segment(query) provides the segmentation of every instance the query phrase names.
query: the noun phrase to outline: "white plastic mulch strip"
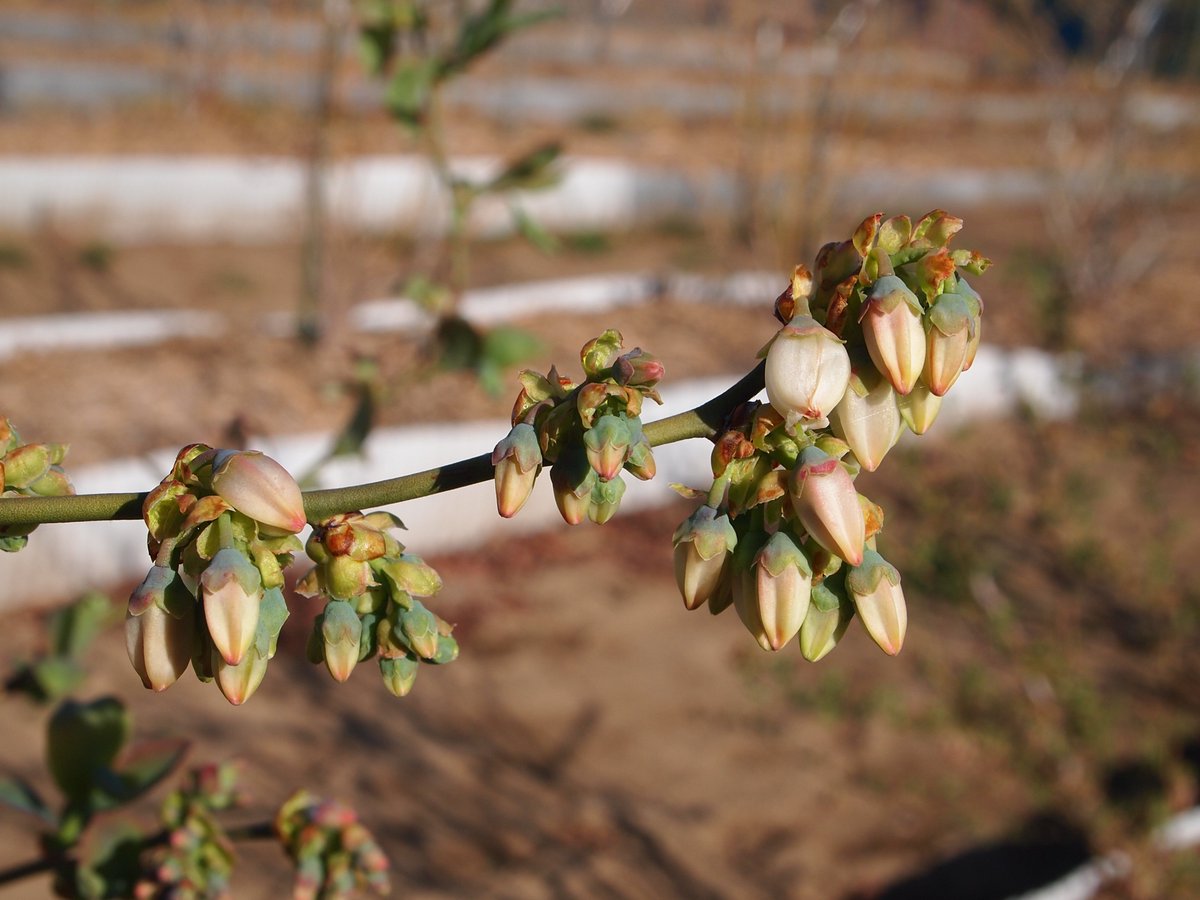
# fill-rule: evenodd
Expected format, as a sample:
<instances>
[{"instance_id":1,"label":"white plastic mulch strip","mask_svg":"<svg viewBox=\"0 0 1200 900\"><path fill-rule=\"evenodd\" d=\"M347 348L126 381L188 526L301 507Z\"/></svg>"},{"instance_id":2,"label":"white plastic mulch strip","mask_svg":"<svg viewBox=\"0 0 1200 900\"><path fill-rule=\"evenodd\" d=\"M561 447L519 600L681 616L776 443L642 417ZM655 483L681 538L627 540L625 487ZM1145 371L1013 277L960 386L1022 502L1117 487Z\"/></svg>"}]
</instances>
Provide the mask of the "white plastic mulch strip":
<instances>
[{"instance_id":1,"label":"white plastic mulch strip","mask_svg":"<svg viewBox=\"0 0 1200 900\"><path fill-rule=\"evenodd\" d=\"M84 313L64 315L0 319L0 360L25 352L51 351L66 348L105 348L152 345L173 337L218 334L224 327L224 320L217 313L152 310Z\"/></svg>"},{"instance_id":2,"label":"white plastic mulch strip","mask_svg":"<svg viewBox=\"0 0 1200 900\"><path fill-rule=\"evenodd\" d=\"M126 242L211 239L252 242L296 237L305 214L307 171L304 162L289 157L125 156L120 158L7 156L0 159L0 226L28 230L45 221L82 224L111 240ZM740 204L738 182L732 173L714 168L693 172L614 159L570 157L561 162L562 178L552 189L480 199L473 209L470 228L478 236L512 234L514 203L552 232L625 230L677 218L728 216ZM323 178L331 221L347 228L381 232L441 233L447 226L447 203L441 186L428 162L418 156L359 156L327 166ZM1047 175L1031 170L954 168L887 174L863 171L846 175L836 185L839 199L869 199L872 206L966 206L984 201L1005 206L1037 200L1045 191ZM503 162L497 158L461 157L451 163L459 174L485 178L498 172Z\"/></svg>"}]
</instances>

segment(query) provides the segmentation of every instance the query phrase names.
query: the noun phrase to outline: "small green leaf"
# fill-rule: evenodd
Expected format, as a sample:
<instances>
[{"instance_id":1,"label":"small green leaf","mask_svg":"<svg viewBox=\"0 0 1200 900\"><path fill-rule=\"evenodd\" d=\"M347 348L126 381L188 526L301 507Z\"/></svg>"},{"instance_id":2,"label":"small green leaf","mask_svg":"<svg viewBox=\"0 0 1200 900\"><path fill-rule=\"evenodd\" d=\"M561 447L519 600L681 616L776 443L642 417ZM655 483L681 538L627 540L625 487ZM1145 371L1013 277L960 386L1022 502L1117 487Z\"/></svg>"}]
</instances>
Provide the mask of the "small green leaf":
<instances>
[{"instance_id":1,"label":"small green leaf","mask_svg":"<svg viewBox=\"0 0 1200 900\"><path fill-rule=\"evenodd\" d=\"M66 798L73 803L83 802L88 798L98 777L111 766L128 739L131 727L129 714L122 703L114 697L104 697L86 704L69 700L60 705L53 714L48 725L47 760L51 775Z\"/></svg>"},{"instance_id":2,"label":"small green leaf","mask_svg":"<svg viewBox=\"0 0 1200 900\"><path fill-rule=\"evenodd\" d=\"M438 60L418 60L398 67L388 85L385 101L392 116L402 123L412 127L418 127L424 120L438 76Z\"/></svg>"},{"instance_id":3,"label":"small green leaf","mask_svg":"<svg viewBox=\"0 0 1200 900\"><path fill-rule=\"evenodd\" d=\"M102 629L115 620L115 608L107 596L98 592L90 592L69 606L52 615L48 624L50 635L50 647L53 654L66 657L77 657L87 648Z\"/></svg>"}]
</instances>

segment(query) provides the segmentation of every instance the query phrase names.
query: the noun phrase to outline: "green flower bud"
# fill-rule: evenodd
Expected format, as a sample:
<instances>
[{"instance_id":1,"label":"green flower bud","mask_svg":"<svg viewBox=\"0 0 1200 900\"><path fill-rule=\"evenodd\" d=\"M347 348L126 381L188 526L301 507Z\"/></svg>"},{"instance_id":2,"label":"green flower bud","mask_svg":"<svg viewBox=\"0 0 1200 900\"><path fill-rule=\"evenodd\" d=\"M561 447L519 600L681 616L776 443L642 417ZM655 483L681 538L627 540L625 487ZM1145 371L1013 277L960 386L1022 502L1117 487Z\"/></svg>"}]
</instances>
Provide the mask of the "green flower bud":
<instances>
[{"instance_id":1,"label":"green flower bud","mask_svg":"<svg viewBox=\"0 0 1200 900\"><path fill-rule=\"evenodd\" d=\"M408 656L402 656L393 658L381 657L379 661L380 672L386 687L396 697L404 697L411 691L419 670L419 661L415 658Z\"/></svg>"},{"instance_id":2,"label":"green flower bud","mask_svg":"<svg viewBox=\"0 0 1200 900\"><path fill-rule=\"evenodd\" d=\"M260 686L268 668L268 661L259 655L255 649L251 648L238 664L231 665L217 652L213 653L212 664L219 689L228 701L235 706L242 704L252 696Z\"/></svg>"},{"instance_id":3,"label":"green flower bud","mask_svg":"<svg viewBox=\"0 0 1200 900\"><path fill-rule=\"evenodd\" d=\"M817 662L831 651L841 639L854 615L854 605L844 594L842 578L828 578L813 587L809 609L799 633L800 650L805 659L811 662Z\"/></svg>"},{"instance_id":4,"label":"green flower bud","mask_svg":"<svg viewBox=\"0 0 1200 900\"><path fill-rule=\"evenodd\" d=\"M904 423L915 434L922 435L930 428L937 417L942 404L942 397L932 393L928 386L922 381L918 381L911 392L906 396L898 398L897 403L899 412Z\"/></svg>"},{"instance_id":5,"label":"green flower bud","mask_svg":"<svg viewBox=\"0 0 1200 900\"><path fill-rule=\"evenodd\" d=\"M619 509L620 501L626 488L624 481L619 475L607 481L599 480L594 484L587 512L588 518L594 523L600 525L604 524L612 518Z\"/></svg>"},{"instance_id":6,"label":"green flower bud","mask_svg":"<svg viewBox=\"0 0 1200 900\"><path fill-rule=\"evenodd\" d=\"M332 677L339 682L346 682L359 660L362 636L362 622L350 603L332 599L326 605L323 613L321 629L324 661Z\"/></svg>"},{"instance_id":7,"label":"green flower bud","mask_svg":"<svg viewBox=\"0 0 1200 900\"><path fill-rule=\"evenodd\" d=\"M5 487L10 490L27 488L48 472L51 465L51 451L48 445L38 444L26 444L10 451L4 458Z\"/></svg>"},{"instance_id":8,"label":"green flower bud","mask_svg":"<svg viewBox=\"0 0 1200 900\"><path fill-rule=\"evenodd\" d=\"M617 476L628 457L633 435L625 418L613 415L603 415L584 433L583 441L589 465L596 471L602 481L608 481Z\"/></svg>"}]
</instances>

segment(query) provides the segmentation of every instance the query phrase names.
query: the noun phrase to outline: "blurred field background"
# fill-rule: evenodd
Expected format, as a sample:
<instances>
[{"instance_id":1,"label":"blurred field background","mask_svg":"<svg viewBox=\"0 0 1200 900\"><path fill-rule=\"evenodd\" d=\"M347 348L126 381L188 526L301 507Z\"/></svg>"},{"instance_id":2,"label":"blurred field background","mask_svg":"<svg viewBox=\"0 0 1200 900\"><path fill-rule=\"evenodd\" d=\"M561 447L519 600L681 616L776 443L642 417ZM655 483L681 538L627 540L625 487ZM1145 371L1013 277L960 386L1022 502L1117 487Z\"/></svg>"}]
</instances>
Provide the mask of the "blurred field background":
<instances>
[{"instance_id":1,"label":"blurred field background","mask_svg":"<svg viewBox=\"0 0 1200 900\"><path fill-rule=\"evenodd\" d=\"M789 271L875 211L919 215L939 205L967 219L956 245L981 249L996 265L977 284L985 299L984 343L1043 351L1064 360L1080 402L1071 419L1048 421L1027 410L900 446L864 485L890 516L882 545L904 575L912 628L902 656L886 660L856 626L836 652L814 667L793 651L763 655L734 618L685 613L672 585L670 535L686 507L622 516L605 528L565 529L430 560L447 582L436 611L457 624L463 659L420 678L412 696L397 702L367 670L339 689L303 661L303 606L285 629L286 648L254 701L238 710L188 676L165 696L142 695L116 630L95 649L93 692L115 692L133 705L140 733L191 736L195 761L239 755L264 812L302 784L354 804L391 857L398 896L589 897L1005 898L1033 889L1099 853L1120 849L1132 863L1096 897L1200 897L1196 852L1162 850L1154 828L1200 799L1199 638L1197 360L1200 353L1200 10L1191 0L883 0L855 2L563 0L560 15L511 37L445 89L440 116L450 156L504 159L558 141L564 170L596 160L641 171L647 187L633 212L604 229L563 219L545 244L480 226L463 289L608 273L707 274ZM0 334L17 319L179 309L220 315L224 328L139 347L19 352L0 358L3 408L27 438L70 441L70 463L91 463L201 440L226 447L261 436L341 428L354 407L355 360L374 360L378 426L505 417L517 384L496 397L466 371L430 371L428 328L364 334L349 326L356 305L400 295L441 262L438 226L354 222L317 184L338 164L420 154L423 146L387 115L385 89L361 64L353 4L200 0L6 1L0 11L0 186ZM295 215L248 236L235 223L186 232L152 220L132 234L112 208L16 202L38 166L117 163L145 167L197 160L246 161L300 173ZM774 330L768 304L686 303L664 288L652 302L609 312L559 312L515 321L539 342L527 365L575 370L579 345L608 326L663 358L669 379L743 373ZM3 769L38 778L44 712L8 697ZM235 896L278 897L289 874L276 855L248 848ZM6 612L0 644L11 662L37 646L42 609ZM1 866L33 856L33 840L11 815L0 818ZM47 885L30 883L5 896L45 896ZM451 18L478 4L432 4ZM129 585L96 585L122 602Z\"/></svg>"}]
</instances>

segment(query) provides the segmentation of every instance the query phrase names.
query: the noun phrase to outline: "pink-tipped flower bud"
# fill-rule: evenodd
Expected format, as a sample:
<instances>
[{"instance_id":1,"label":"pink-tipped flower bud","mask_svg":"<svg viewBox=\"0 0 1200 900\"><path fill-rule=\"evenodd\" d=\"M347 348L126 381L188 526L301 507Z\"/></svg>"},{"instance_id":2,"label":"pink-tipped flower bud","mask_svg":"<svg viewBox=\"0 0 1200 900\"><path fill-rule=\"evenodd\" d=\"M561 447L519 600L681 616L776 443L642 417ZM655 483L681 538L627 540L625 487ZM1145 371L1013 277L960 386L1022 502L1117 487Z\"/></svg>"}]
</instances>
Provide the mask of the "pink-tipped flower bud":
<instances>
[{"instance_id":1,"label":"pink-tipped flower bud","mask_svg":"<svg viewBox=\"0 0 1200 900\"><path fill-rule=\"evenodd\" d=\"M217 552L200 577L205 622L214 647L228 666L237 666L246 656L254 641L264 591L259 570L240 552L230 547Z\"/></svg>"},{"instance_id":2,"label":"pink-tipped flower bud","mask_svg":"<svg viewBox=\"0 0 1200 900\"><path fill-rule=\"evenodd\" d=\"M379 661L380 672L386 687L394 696L402 698L411 691L419 670L419 660L405 655L393 658L381 657Z\"/></svg>"},{"instance_id":3,"label":"pink-tipped flower bud","mask_svg":"<svg viewBox=\"0 0 1200 900\"><path fill-rule=\"evenodd\" d=\"M802 450L790 478L790 493L793 507L804 528L820 546L854 565L861 563L865 539L865 521L856 490L848 472L838 459L813 446Z\"/></svg>"},{"instance_id":4,"label":"pink-tipped flower bud","mask_svg":"<svg viewBox=\"0 0 1200 900\"><path fill-rule=\"evenodd\" d=\"M850 360L842 341L810 317L801 315L793 318L776 336L767 353L765 371L765 385L770 404L793 426L801 420L823 420L841 399L846 390L851 372Z\"/></svg>"},{"instance_id":5,"label":"pink-tipped flower bud","mask_svg":"<svg viewBox=\"0 0 1200 900\"><path fill-rule=\"evenodd\" d=\"M968 346L975 331L975 320L972 314L972 304L966 296L955 293L943 293L936 298L927 315L927 355L923 378L934 395L943 396L948 392L963 370L966 360Z\"/></svg>"},{"instance_id":6,"label":"pink-tipped flower bud","mask_svg":"<svg viewBox=\"0 0 1200 900\"><path fill-rule=\"evenodd\" d=\"M347 680L359 661L362 637L362 622L349 602L330 600L323 610L321 629L323 645L323 657L328 670L333 678L341 683Z\"/></svg>"},{"instance_id":7,"label":"pink-tipped flower bud","mask_svg":"<svg viewBox=\"0 0 1200 900\"><path fill-rule=\"evenodd\" d=\"M152 602L141 614L128 613L125 625L126 647L130 661L145 687L157 691L163 691L174 683L186 669L191 661L194 632L194 608L187 607L177 619Z\"/></svg>"},{"instance_id":8,"label":"pink-tipped flower bud","mask_svg":"<svg viewBox=\"0 0 1200 900\"><path fill-rule=\"evenodd\" d=\"M841 578L828 578L813 587L809 609L799 634L800 650L805 659L811 662L817 662L831 651L841 639L853 617L854 609L853 603L845 596Z\"/></svg>"},{"instance_id":9,"label":"pink-tipped flower bud","mask_svg":"<svg viewBox=\"0 0 1200 900\"><path fill-rule=\"evenodd\" d=\"M751 571L759 621L769 649L778 651L798 633L809 610L812 578L813 574L811 564L798 544L783 530L772 535L756 556Z\"/></svg>"},{"instance_id":10,"label":"pink-tipped flower bud","mask_svg":"<svg viewBox=\"0 0 1200 900\"><path fill-rule=\"evenodd\" d=\"M268 660L264 657L260 656L256 649L252 648L236 665L231 665L217 653L213 653L212 666L219 689L228 701L235 706L243 704L255 693L261 684L268 668Z\"/></svg>"},{"instance_id":11,"label":"pink-tipped flower bud","mask_svg":"<svg viewBox=\"0 0 1200 900\"><path fill-rule=\"evenodd\" d=\"M906 394L912 389L924 366L926 354L926 336L922 321L922 307L916 295L896 275L886 275L879 278L871 287L863 304L859 319L869 355L876 368L889 380L896 392Z\"/></svg>"},{"instance_id":12,"label":"pink-tipped flower bud","mask_svg":"<svg viewBox=\"0 0 1200 900\"><path fill-rule=\"evenodd\" d=\"M861 564L851 569L846 578L846 587L852 597L858 614L869 634L879 647L890 655L897 655L902 647L907 627L907 611L898 570L875 551L868 548Z\"/></svg>"},{"instance_id":13,"label":"pink-tipped flower bud","mask_svg":"<svg viewBox=\"0 0 1200 900\"><path fill-rule=\"evenodd\" d=\"M592 497L593 489L599 482L599 477L588 463L582 451L577 453L568 452L555 463L551 470L551 479L556 503L563 518L569 525L577 525L587 519Z\"/></svg>"},{"instance_id":14,"label":"pink-tipped flower bud","mask_svg":"<svg viewBox=\"0 0 1200 900\"><path fill-rule=\"evenodd\" d=\"M543 461L536 430L531 424L519 423L495 447L491 460L494 467L494 477L498 512L502 517L511 518L522 508L530 495Z\"/></svg>"},{"instance_id":15,"label":"pink-tipped flower bud","mask_svg":"<svg viewBox=\"0 0 1200 900\"><path fill-rule=\"evenodd\" d=\"M861 466L868 471L874 471L897 440L903 428L895 392L887 379L878 373L869 371L862 377L854 375L841 401L830 416L832 430L848 444Z\"/></svg>"},{"instance_id":16,"label":"pink-tipped flower bud","mask_svg":"<svg viewBox=\"0 0 1200 900\"><path fill-rule=\"evenodd\" d=\"M602 481L609 481L619 473L627 460L634 436L625 418L613 415L603 415L584 433L583 441L589 465L595 470Z\"/></svg>"},{"instance_id":17,"label":"pink-tipped flower bud","mask_svg":"<svg viewBox=\"0 0 1200 900\"><path fill-rule=\"evenodd\" d=\"M224 450L216 452L212 468L212 489L233 508L260 523L292 534L303 530L306 522L301 491L295 480L280 464L258 451L233 451Z\"/></svg>"},{"instance_id":18,"label":"pink-tipped flower bud","mask_svg":"<svg viewBox=\"0 0 1200 900\"><path fill-rule=\"evenodd\" d=\"M619 357L612 366L612 374L618 384L639 387L653 387L664 377L665 371L661 362L655 357L638 347Z\"/></svg>"},{"instance_id":19,"label":"pink-tipped flower bud","mask_svg":"<svg viewBox=\"0 0 1200 900\"><path fill-rule=\"evenodd\" d=\"M902 420L914 434L923 435L933 424L942 406L942 397L933 394L927 385L919 381L907 396L899 397L897 404Z\"/></svg>"},{"instance_id":20,"label":"pink-tipped flower bud","mask_svg":"<svg viewBox=\"0 0 1200 900\"><path fill-rule=\"evenodd\" d=\"M687 609L694 610L710 599L718 589L731 552L737 544L737 535L728 517L710 506L701 506L679 526L673 537L675 579Z\"/></svg>"}]
</instances>

